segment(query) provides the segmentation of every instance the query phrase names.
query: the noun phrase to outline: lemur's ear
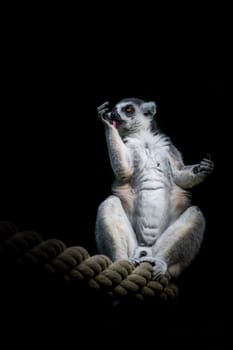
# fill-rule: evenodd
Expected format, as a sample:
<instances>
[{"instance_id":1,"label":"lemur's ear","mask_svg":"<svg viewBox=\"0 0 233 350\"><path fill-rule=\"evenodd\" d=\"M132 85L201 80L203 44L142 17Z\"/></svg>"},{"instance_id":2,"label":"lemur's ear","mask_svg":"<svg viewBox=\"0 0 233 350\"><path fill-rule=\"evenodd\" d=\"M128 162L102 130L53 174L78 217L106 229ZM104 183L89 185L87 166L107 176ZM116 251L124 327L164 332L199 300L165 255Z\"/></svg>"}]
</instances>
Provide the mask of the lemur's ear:
<instances>
[{"instance_id":1,"label":"lemur's ear","mask_svg":"<svg viewBox=\"0 0 233 350\"><path fill-rule=\"evenodd\" d=\"M156 113L156 106L155 102L151 101L152 102L146 102L141 105L142 110L144 114L144 115L148 116L152 116L153 117Z\"/></svg>"}]
</instances>

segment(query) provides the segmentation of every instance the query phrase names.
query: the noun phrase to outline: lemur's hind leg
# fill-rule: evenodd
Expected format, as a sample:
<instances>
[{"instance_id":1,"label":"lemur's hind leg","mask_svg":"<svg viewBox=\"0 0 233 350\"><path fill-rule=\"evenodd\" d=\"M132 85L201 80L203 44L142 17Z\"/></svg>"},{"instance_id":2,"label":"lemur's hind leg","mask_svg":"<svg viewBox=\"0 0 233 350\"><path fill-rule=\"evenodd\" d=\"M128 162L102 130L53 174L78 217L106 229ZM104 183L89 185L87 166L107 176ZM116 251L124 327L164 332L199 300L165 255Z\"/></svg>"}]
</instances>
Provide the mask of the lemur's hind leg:
<instances>
[{"instance_id":1,"label":"lemur's hind leg","mask_svg":"<svg viewBox=\"0 0 233 350\"><path fill-rule=\"evenodd\" d=\"M96 224L96 240L98 251L103 254L105 254L110 257L113 261L121 259L128 259L133 256L137 243L133 229L130 223L119 198L113 195L108 197L105 201L101 203L98 209Z\"/></svg>"},{"instance_id":2,"label":"lemur's hind leg","mask_svg":"<svg viewBox=\"0 0 233 350\"><path fill-rule=\"evenodd\" d=\"M202 213L198 207L193 206L184 211L177 220L163 232L153 247L153 255L155 259L154 274L154 278L157 278L168 270L173 277L178 277L182 270L189 265L198 252L202 241L205 228L205 220Z\"/></svg>"}]
</instances>

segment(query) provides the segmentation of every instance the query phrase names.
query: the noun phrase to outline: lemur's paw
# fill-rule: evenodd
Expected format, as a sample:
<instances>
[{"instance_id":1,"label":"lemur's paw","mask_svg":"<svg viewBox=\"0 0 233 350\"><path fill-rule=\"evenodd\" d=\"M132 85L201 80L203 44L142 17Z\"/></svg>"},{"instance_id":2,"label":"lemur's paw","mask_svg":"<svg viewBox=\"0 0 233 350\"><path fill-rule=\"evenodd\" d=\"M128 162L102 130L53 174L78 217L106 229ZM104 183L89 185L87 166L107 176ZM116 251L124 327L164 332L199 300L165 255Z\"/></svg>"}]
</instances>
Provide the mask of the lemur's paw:
<instances>
[{"instance_id":1,"label":"lemur's paw","mask_svg":"<svg viewBox=\"0 0 233 350\"><path fill-rule=\"evenodd\" d=\"M97 109L98 116L104 124L108 126L112 126L109 116L109 106L108 108L109 103L107 100L106 102L99 106Z\"/></svg>"},{"instance_id":2,"label":"lemur's paw","mask_svg":"<svg viewBox=\"0 0 233 350\"><path fill-rule=\"evenodd\" d=\"M153 267L152 278L153 280L157 280L158 279L162 276L167 272L167 264L162 260L155 260L155 266Z\"/></svg>"},{"instance_id":3,"label":"lemur's paw","mask_svg":"<svg viewBox=\"0 0 233 350\"><path fill-rule=\"evenodd\" d=\"M204 158L204 159L200 161L200 164L194 167L193 170L194 174L196 174L200 173L205 175L209 175L213 172L214 168L214 164L212 160L208 158Z\"/></svg>"}]
</instances>

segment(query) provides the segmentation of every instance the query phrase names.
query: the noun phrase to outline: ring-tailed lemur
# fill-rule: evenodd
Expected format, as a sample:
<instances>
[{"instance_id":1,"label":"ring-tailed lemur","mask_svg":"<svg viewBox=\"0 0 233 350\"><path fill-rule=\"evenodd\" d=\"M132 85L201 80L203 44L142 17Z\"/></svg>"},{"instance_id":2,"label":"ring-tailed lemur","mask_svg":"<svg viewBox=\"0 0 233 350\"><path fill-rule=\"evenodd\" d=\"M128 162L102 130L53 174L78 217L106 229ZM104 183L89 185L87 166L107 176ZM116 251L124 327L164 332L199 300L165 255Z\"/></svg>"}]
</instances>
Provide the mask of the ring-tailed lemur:
<instances>
[{"instance_id":1,"label":"ring-tailed lemur","mask_svg":"<svg viewBox=\"0 0 233 350\"><path fill-rule=\"evenodd\" d=\"M178 277L180 273L194 258L198 252L202 242L205 225L205 220L199 208L191 205L186 190L202 182L213 170L213 161L204 158L199 164L185 166L180 153L171 142L169 138L161 133L156 126L154 119L157 105L153 102L147 102L134 98L121 100L109 113L108 101L97 108L98 114L105 126L106 139L112 168L115 176L115 181L112 188L112 194L99 206L97 216L95 233L98 252L108 255L113 261L120 259L128 259L137 264L141 262L149 261L153 266L153 278L156 279L162 275L168 270L172 276Z\"/></svg>"}]
</instances>

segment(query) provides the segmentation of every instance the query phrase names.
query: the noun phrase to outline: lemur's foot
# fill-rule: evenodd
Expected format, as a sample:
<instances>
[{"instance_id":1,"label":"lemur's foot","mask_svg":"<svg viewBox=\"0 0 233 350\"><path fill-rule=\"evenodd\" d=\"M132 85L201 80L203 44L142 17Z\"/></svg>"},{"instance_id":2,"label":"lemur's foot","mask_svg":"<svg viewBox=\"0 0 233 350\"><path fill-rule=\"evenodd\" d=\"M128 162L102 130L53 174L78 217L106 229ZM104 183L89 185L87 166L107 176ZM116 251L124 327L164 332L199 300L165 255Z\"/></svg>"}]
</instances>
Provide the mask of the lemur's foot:
<instances>
[{"instance_id":1,"label":"lemur's foot","mask_svg":"<svg viewBox=\"0 0 233 350\"><path fill-rule=\"evenodd\" d=\"M155 265L156 261L157 260L153 257L149 256L142 256L136 260L139 260L141 264L143 262L147 262L149 263L153 266Z\"/></svg>"},{"instance_id":2,"label":"lemur's foot","mask_svg":"<svg viewBox=\"0 0 233 350\"><path fill-rule=\"evenodd\" d=\"M155 265L153 266L152 279L155 280L159 279L162 276L167 272L167 264L162 260L155 260Z\"/></svg>"},{"instance_id":3,"label":"lemur's foot","mask_svg":"<svg viewBox=\"0 0 233 350\"><path fill-rule=\"evenodd\" d=\"M167 272L167 264L162 260L160 260L150 256L143 256L139 258L134 259L136 258L131 259L135 261L138 266L140 263L147 262L151 264L153 268L152 275L152 279L155 280L159 279L162 276Z\"/></svg>"},{"instance_id":4,"label":"lemur's foot","mask_svg":"<svg viewBox=\"0 0 233 350\"><path fill-rule=\"evenodd\" d=\"M128 260L135 265L135 267L139 265L140 263L140 259L138 258L129 258Z\"/></svg>"},{"instance_id":5,"label":"lemur's foot","mask_svg":"<svg viewBox=\"0 0 233 350\"><path fill-rule=\"evenodd\" d=\"M155 265L155 258L147 256L142 256L144 257L134 258L129 258L129 261L133 263L136 267L137 266L141 263L146 262L150 263L151 265Z\"/></svg>"},{"instance_id":6,"label":"lemur's foot","mask_svg":"<svg viewBox=\"0 0 233 350\"><path fill-rule=\"evenodd\" d=\"M203 158L205 159L201 160L200 164L194 167L193 170L194 174L196 174L201 173L205 175L209 175L213 172L214 166L213 160L212 162L211 159L207 158Z\"/></svg>"}]
</instances>

